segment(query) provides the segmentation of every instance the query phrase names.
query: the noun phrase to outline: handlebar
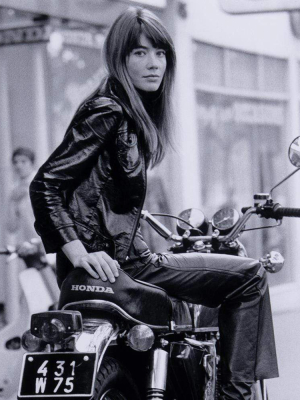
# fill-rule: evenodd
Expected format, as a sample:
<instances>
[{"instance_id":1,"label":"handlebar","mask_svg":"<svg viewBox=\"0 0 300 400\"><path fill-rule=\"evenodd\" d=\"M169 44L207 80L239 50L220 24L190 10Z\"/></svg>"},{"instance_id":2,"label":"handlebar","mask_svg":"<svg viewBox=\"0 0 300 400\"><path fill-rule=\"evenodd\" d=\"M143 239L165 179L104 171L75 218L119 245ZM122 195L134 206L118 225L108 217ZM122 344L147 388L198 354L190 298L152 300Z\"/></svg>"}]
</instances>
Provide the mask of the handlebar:
<instances>
[{"instance_id":1,"label":"handlebar","mask_svg":"<svg viewBox=\"0 0 300 400\"><path fill-rule=\"evenodd\" d=\"M18 257L23 260L28 268L33 267L39 270L49 264L42 249L40 245L40 239L33 238L30 242L24 242L21 246L8 245L5 247L0 248L0 255L7 256Z\"/></svg>"},{"instance_id":2,"label":"handlebar","mask_svg":"<svg viewBox=\"0 0 300 400\"><path fill-rule=\"evenodd\" d=\"M181 241L183 237L174 234L166 227L147 211L146 210L142 210L141 214L141 218L147 221L152 228L159 234L164 238L167 240L177 241Z\"/></svg>"},{"instance_id":3,"label":"handlebar","mask_svg":"<svg viewBox=\"0 0 300 400\"><path fill-rule=\"evenodd\" d=\"M10 245L4 248L0 248L0 255L10 255L14 253L17 253L16 247L14 246L10 246Z\"/></svg>"},{"instance_id":4,"label":"handlebar","mask_svg":"<svg viewBox=\"0 0 300 400\"><path fill-rule=\"evenodd\" d=\"M211 236L180 236L174 234L147 211L142 210L141 217L149 223L153 229L161 235L164 239L181 243L185 240L192 242L202 241L203 242L210 242L215 237L219 243L229 244L238 238L245 227L246 223L251 216L255 214L267 219L271 218L276 220L280 220L284 217L300 217L300 208L295 208L283 207L278 203L273 203L272 200L268 200L263 204L259 204L252 207L246 207L242 208L242 213L244 214L242 217L229 233L223 236L218 234Z\"/></svg>"},{"instance_id":5,"label":"handlebar","mask_svg":"<svg viewBox=\"0 0 300 400\"><path fill-rule=\"evenodd\" d=\"M260 204L257 206L253 208L254 207L243 207L241 211L245 215L249 210L253 210L251 212L261 216L265 218L270 218L278 220L283 218L284 217L299 217L300 219L300 208L295 208L283 207L279 204L277 203L267 202L264 204Z\"/></svg>"}]
</instances>

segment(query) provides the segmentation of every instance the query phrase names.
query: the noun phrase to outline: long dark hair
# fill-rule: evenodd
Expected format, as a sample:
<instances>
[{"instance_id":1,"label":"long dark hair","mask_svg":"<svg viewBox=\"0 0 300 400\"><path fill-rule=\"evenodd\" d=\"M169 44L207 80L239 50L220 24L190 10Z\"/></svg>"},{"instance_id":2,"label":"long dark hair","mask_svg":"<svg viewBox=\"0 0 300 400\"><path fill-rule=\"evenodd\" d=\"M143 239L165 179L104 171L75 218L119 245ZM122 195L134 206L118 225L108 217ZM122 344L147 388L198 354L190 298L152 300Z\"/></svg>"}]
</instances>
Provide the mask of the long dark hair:
<instances>
[{"instance_id":1,"label":"long dark hair","mask_svg":"<svg viewBox=\"0 0 300 400\"><path fill-rule=\"evenodd\" d=\"M129 100L129 106L138 129L143 135L147 159L153 167L162 160L165 154L167 146L172 144L172 124L173 120L171 98L171 94L175 75L176 57L173 41L167 31L158 17L148 10L140 7L130 7L116 19L109 31L104 46L104 57L109 76L117 80L122 85L126 92ZM133 49L139 47L140 35L144 34L154 47L164 49L166 53L167 66L163 80L156 94L155 100L153 104L154 109L151 117L146 109L141 97L132 82L129 76L126 65L126 60L130 53Z\"/></svg>"}]
</instances>

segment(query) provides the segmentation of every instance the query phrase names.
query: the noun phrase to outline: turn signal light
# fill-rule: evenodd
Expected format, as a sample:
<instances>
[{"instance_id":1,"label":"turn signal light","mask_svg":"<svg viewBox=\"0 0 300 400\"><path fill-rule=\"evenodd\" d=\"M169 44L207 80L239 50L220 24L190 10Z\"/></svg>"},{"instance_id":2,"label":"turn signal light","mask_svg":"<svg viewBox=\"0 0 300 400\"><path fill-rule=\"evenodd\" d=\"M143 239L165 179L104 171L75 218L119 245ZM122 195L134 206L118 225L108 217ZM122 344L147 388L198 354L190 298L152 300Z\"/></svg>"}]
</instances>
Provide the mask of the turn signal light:
<instances>
[{"instance_id":1,"label":"turn signal light","mask_svg":"<svg viewBox=\"0 0 300 400\"><path fill-rule=\"evenodd\" d=\"M28 331L25 331L22 337L22 346L26 351L31 352L38 352L44 349L46 345L46 343L32 334L29 329Z\"/></svg>"},{"instance_id":2,"label":"turn signal light","mask_svg":"<svg viewBox=\"0 0 300 400\"><path fill-rule=\"evenodd\" d=\"M137 325L130 329L130 330L127 336L127 340L130 347L134 350L144 352L148 350L153 346L154 342L155 336L152 330L148 326L144 325Z\"/></svg>"}]
</instances>

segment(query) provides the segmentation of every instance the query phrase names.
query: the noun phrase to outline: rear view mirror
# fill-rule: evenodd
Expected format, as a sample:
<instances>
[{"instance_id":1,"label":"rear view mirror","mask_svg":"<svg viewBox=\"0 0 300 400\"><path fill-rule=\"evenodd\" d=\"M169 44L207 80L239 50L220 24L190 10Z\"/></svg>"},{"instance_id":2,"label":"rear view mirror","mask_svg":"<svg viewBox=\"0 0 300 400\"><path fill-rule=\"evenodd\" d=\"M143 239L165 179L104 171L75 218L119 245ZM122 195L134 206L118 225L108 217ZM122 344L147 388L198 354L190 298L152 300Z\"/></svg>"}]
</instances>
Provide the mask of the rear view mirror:
<instances>
[{"instance_id":1,"label":"rear view mirror","mask_svg":"<svg viewBox=\"0 0 300 400\"><path fill-rule=\"evenodd\" d=\"M295 138L291 144L289 148L289 157L290 161L295 167L300 168L300 136L296 138Z\"/></svg>"}]
</instances>

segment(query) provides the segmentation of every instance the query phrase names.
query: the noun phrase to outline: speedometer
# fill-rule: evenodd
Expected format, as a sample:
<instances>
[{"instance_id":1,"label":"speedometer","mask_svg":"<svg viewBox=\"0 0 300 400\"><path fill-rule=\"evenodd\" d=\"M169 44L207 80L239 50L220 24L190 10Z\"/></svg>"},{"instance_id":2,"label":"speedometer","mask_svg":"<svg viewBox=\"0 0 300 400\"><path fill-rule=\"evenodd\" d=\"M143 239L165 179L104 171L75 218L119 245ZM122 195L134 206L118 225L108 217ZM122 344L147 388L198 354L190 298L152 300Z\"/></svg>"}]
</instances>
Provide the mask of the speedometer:
<instances>
[{"instance_id":1,"label":"speedometer","mask_svg":"<svg viewBox=\"0 0 300 400\"><path fill-rule=\"evenodd\" d=\"M186 223L180 220L177 221L177 231L180 235L182 234L187 230L193 228L198 229L204 234L206 234L208 229L208 222L204 214L201 210L195 208L191 208L183 211L179 214L179 217L184 220L188 222Z\"/></svg>"},{"instance_id":2,"label":"speedometer","mask_svg":"<svg viewBox=\"0 0 300 400\"><path fill-rule=\"evenodd\" d=\"M228 231L232 229L235 226L239 219L239 214L237 210L233 208L223 208L215 213L212 218L212 224L213 228L217 229L222 232Z\"/></svg>"}]
</instances>

